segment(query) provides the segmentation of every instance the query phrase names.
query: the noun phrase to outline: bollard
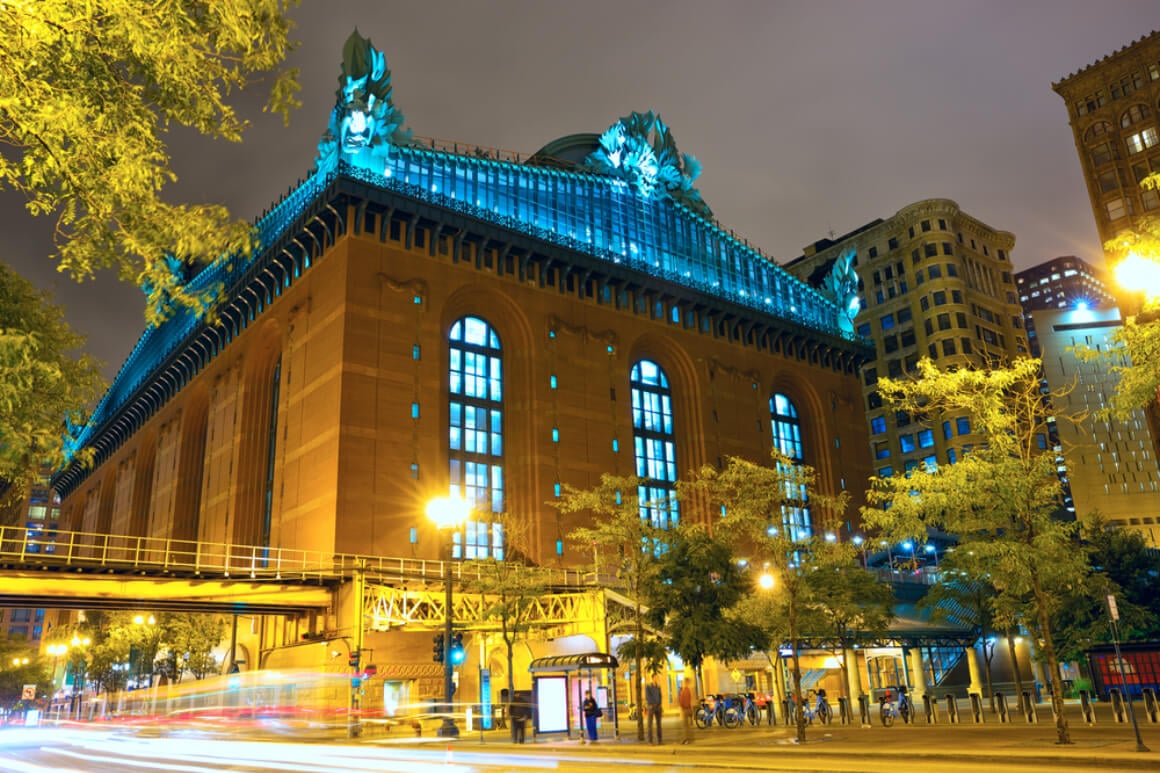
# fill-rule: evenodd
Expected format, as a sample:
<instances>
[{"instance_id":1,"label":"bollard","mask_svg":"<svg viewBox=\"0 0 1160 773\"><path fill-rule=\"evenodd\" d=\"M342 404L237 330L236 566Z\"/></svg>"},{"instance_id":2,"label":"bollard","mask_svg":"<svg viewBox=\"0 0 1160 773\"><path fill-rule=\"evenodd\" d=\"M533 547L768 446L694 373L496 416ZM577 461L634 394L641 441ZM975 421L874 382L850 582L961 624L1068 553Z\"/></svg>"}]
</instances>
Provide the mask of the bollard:
<instances>
[{"instance_id":1,"label":"bollard","mask_svg":"<svg viewBox=\"0 0 1160 773\"><path fill-rule=\"evenodd\" d=\"M776 702L774 698L771 696L766 699L767 724L773 726L776 722L776 715L775 706Z\"/></svg>"},{"instance_id":2,"label":"bollard","mask_svg":"<svg viewBox=\"0 0 1160 773\"><path fill-rule=\"evenodd\" d=\"M861 724L865 726L871 725L870 710L870 696L863 694L858 699Z\"/></svg>"},{"instance_id":3,"label":"bollard","mask_svg":"<svg viewBox=\"0 0 1160 773\"><path fill-rule=\"evenodd\" d=\"M945 696L947 715L947 722L950 724L959 724L959 719L957 705L957 699L954 694L948 692Z\"/></svg>"},{"instance_id":4,"label":"bollard","mask_svg":"<svg viewBox=\"0 0 1160 773\"><path fill-rule=\"evenodd\" d=\"M1112 709L1113 717L1116 723L1126 723L1126 711L1123 697L1119 688L1110 688L1109 693L1110 701Z\"/></svg>"},{"instance_id":5,"label":"bollard","mask_svg":"<svg viewBox=\"0 0 1160 773\"><path fill-rule=\"evenodd\" d=\"M994 695L1000 724L1001 723L1008 723L1010 722L1006 697L1001 693L995 693Z\"/></svg>"},{"instance_id":6,"label":"bollard","mask_svg":"<svg viewBox=\"0 0 1160 773\"><path fill-rule=\"evenodd\" d=\"M849 699L844 696L840 696L838 699L839 715L840 723L844 725L851 723L851 714L849 702Z\"/></svg>"},{"instance_id":7,"label":"bollard","mask_svg":"<svg viewBox=\"0 0 1160 773\"><path fill-rule=\"evenodd\" d=\"M1026 722L1030 724L1037 724L1037 715L1035 705L1030 692L1024 691L1021 698L1023 716Z\"/></svg>"},{"instance_id":8,"label":"bollard","mask_svg":"<svg viewBox=\"0 0 1160 773\"><path fill-rule=\"evenodd\" d=\"M1150 723L1155 724L1160 722L1160 706L1158 706L1156 694L1152 688L1143 688L1142 699L1145 713Z\"/></svg>"},{"instance_id":9,"label":"bollard","mask_svg":"<svg viewBox=\"0 0 1160 773\"><path fill-rule=\"evenodd\" d=\"M972 718L974 724L983 724L985 720L982 697L979 693L969 693L969 699Z\"/></svg>"},{"instance_id":10,"label":"bollard","mask_svg":"<svg viewBox=\"0 0 1160 773\"><path fill-rule=\"evenodd\" d=\"M937 697L927 694L923 694L924 711L927 724L937 724Z\"/></svg>"},{"instance_id":11,"label":"bollard","mask_svg":"<svg viewBox=\"0 0 1160 773\"><path fill-rule=\"evenodd\" d=\"M1096 722L1096 718L1093 706L1092 706L1090 693L1086 690L1080 690L1079 692L1081 707L1081 712L1087 725L1094 725Z\"/></svg>"}]
</instances>

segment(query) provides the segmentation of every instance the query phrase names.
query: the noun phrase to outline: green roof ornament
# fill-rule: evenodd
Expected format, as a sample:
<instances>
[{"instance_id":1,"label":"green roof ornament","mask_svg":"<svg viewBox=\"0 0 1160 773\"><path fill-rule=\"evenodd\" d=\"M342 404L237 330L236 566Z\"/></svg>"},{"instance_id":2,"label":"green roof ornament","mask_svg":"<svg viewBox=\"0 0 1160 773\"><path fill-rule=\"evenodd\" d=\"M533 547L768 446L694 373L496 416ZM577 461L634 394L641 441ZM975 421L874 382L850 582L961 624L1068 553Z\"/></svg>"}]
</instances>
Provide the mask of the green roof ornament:
<instances>
[{"instance_id":1,"label":"green roof ornament","mask_svg":"<svg viewBox=\"0 0 1160 773\"><path fill-rule=\"evenodd\" d=\"M318 167L334 169L338 159L382 173L384 166L384 157L394 145L411 146L415 145L410 129L404 128L405 115L392 104L391 73L381 52L374 48L369 39L361 36L356 29L344 43L342 69L338 79L336 102L327 130L319 145Z\"/></svg>"},{"instance_id":2,"label":"green roof ornament","mask_svg":"<svg viewBox=\"0 0 1160 773\"><path fill-rule=\"evenodd\" d=\"M830 272L826 277L821 290L824 295L838 305L838 325L843 332L851 334L855 331L854 320L860 309L858 294L859 277L854 267L855 251L851 249L842 253L835 259Z\"/></svg>"},{"instance_id":3,"label":"green roof ornament","mask_svg":"<svg viewBox=\"0 0 1160 773\"><path fill-rule=\"evenodd\" d=\"M694 156L679 153L672 134L659 115L650 111L644 114L636 112L620 119L601 135L598 149L589 155L583 165L584 170L621 179L633 185L641 196L667 195L674 201L707 218L712 218L712 212L692 183L701 174L701 165Z\"/></svg>"}]
</instances>

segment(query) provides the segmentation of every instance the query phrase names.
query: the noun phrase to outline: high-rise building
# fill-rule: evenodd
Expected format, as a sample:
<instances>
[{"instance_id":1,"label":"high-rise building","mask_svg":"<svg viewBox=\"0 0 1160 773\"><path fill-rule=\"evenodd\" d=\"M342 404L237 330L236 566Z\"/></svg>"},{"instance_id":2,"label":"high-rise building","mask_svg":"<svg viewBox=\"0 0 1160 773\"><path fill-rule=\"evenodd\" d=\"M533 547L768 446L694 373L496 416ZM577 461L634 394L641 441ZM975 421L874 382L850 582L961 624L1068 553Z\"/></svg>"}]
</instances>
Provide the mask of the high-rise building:
<instances>
[{"instance_id":1,"label":"high-rise building","mask_svg":"<svg viewBox=\"0 0 1160 773\"><path fill-rule=\"evenodd\" d=\"M1121 232L1132 229L1140 217L1160 209L1160 191L1140 189L1138 182L1146 176L1160 171L1160 124L1157 117L1160 106L1160 31L1152 33L1053 84L1052 88L1064 99L1101 241L1107 242Z\"/></svg>"},{"instance_id":2,"label":"high-rise building","mask_svg":"<svg viewBox=\"0 0 1160 773\"><path fill-rule=\"evenodd\" d=\"M1028 317L1033 317L1039 345L1042 349L1043 376L1051 388L1067 393L1053 398L1056 427L1076 517L1085 522L1098 512L1109 525L1139 531L1152 547L1160 547L1160 471L1157 466L1157 445L1144 410L1136 410L1125 422L1100 415L1116 385L1116 378L1102 361L1085 361L1075 356L1075 347L1106 351L1110 336L1122 323L1119 308L1106 305L1101 308L1080 308L1028 310Z\"/></svg>"},{"instance_id":3,"label":"high-rise building","mask_svg":"<svg viewBox=\"0 0 1160 773\"><path fill-rule=\"evenodd\" d=\"M860 312L855 320L857 332L875 343L876 358L862 367L863 396L874 462L879 475L887 475L922 464L953 463L966 445L974 443L969 419L965 417L934 427L922 425L904 413L887 411L875 386L880 375L896 378L913 371L923 355L941 364L994 365L1029 352L1009 256L1016 238L1010 233L996 229L963 212L953 200L931 199L911 204L885 220L879 218L841 237L820 240L806 247L803 255L786 265L787 270L817 286L840 256L853 251L862 286Z\"/></svg>"},{"instance_id":4,"label":"high-rise building","mask_svg":"<svg viewBox=\"0 0 1160 773\"><path fill-rule=\"evenodd\" d=\"M1016 273L1015 278L1028 337L1030 353L1035 357L1041 356L1031 312L1040 310L1095 309L1115 305L1116 300L1105 282L1103 272L1077 256L1061 256Z\"/></svg>"}]
</instances>

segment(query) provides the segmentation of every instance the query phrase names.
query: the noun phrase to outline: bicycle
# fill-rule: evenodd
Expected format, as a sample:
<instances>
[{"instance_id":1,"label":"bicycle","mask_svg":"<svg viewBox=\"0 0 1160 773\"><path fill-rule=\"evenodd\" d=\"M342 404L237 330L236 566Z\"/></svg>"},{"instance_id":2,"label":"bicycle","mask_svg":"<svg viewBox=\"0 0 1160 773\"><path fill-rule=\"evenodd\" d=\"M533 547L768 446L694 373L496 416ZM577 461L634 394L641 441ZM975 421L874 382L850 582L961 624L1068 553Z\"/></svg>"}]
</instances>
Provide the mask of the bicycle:
<instances>
[{"instance_id":1,"label":"bicycle","mask_svg":"<svg viewBox=\"0 0 1160 773\"><path fill-rule=\"evenodd\" d=\"M828 724L832 717L832 711L825 697L825 692L821 690L816 693L816 702L814 708L809 707L808 699L803 698L801 709L807 724L811 724L816 717L823 724Z\"/></svg>"},{"instance_id":2,"label":"bicycle","mask_svg":"<svg viewBox=\"0 0 1160 773\"><path fill-rule=\"evenodd\" d=\"M742 722L747 722L751 726L755 726L759 723L760 709L757 705L752 695L747 693L738 696L738 701L740 702L739 713Z\"/></svg>"},{"instance_id":3,"label":"bicycle","mask_svg":"<svg viewBox=\"0 0 1160 773\"><path fill-rule=\"evenodd\" d=\"M885 696L879 699L880 713L880 721L884 727L889 727L893 725L896 719L900 716L899 711L892 700Z\"/></svg>"}]
</instances>

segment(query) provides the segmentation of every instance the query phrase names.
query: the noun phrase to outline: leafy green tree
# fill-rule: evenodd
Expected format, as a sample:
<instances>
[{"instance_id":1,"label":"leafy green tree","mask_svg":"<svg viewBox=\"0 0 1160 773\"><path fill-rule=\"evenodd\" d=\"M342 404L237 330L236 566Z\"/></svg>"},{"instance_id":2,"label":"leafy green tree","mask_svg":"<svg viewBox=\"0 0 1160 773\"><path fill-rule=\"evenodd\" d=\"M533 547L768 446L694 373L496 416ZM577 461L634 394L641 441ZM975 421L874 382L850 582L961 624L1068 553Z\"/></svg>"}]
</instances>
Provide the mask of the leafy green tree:
<instances>
[{"instance_id":1,"label":"leafy green tree","mask_svg":"<svg viewBox=\"0 0 1160 773\"><path fill-rule=\"evenodd\" d=\"M997 590L996 609L1027 609L1026 621L1042 641L1042 653L1048 665L1059 743L1071 743L1070 732L1063 706L1059 662L1053 637L1052 616L1065 592L1083 582L1088 572L1084 553L1075 537L1075 525L1054 519L1061 498L1054 451L1045 443L1047 410L1040 387L1040 361L1025 358L985 371L965 368L944 373L925 357L919 364L917 378L908 381L880 380L879 391L895 410L903 410L932 426L957 417L968 417L979 442L964 452L957 463L930 468L923 466L889 478L873 478L862 522L896 540L925 536L930 527L958 536L959 550L971 553Z\"/></svg>"},{"instance_id":2,"label":"leafy green tree","mask_svg":"<svg viewBox=\"0 0 1160 773\"><path fill-rule=\"evenodd\" d=\"M502 561L491 556L473 561L471 567L473 574L464 582L469 592L480 594L484 600L483 619L498 622L500 635L506 650L508 694L514 700L515 691L514 670L514 649L516 642L528 632L541 606L541 600L551 589L549 571L530 564L527 559L529 544L527 522L509 514L499 515L503 528L507 553ZM509 725L513 741L516 736L516 724L512 721Z\"/></svg>"},{"instance_id":3,"label":"leafy green tree","mask_svg":"<svg viewBox=\"0 0 1160 773\"><path fill-rule=\"evenodd\" d=\"M872 640L885 634L894 616L894 595L891 586L879 581L876 575L858 565L851 555L846 563L812 572L805 576L811 598L810 609L805 627L815 637L833 642L842 672L841 694L849 698L849 669L848 656L856 642L865 639Z\"/></svg>"},{"instance_id":4,"label":"leafy green tree","mask_svg":"<svg viewBox=\"0 0 1160 773\"><path fill-rule=\"evenodd\" d=\"M711 513L724 506L724 515L715 526L728 536L737 555L747 557L750 565L770 570L778 587L771 597L785 621L785 628L792 651L793 697L797 712L797 740L806 741L806 722L801 707L803 702L799 653L802 644L803 622L812 601L812 589L806 578L812 572L843 565L853 558L853 546L824 540L826 530L835 530L848 505L848 494L830 495L819 490L815 469L807 465L799 464L774 450L771 465L767 466L737 457L729 457L723 469L706 466L697 471L693 479L681 486L682 496L695 497L706 503ZM799 520L808 505L813 528L801 525ZM775 648L782 642L773 640L770 648Z\"/></svg>"},{"instance_id":5,"label":"leafy green tree","mask_svg":"<svg viewBox=\"0 0 1160 773\"><path fill-rule=\"evenodd\" d=\"M187 671L199 680L219 669L218 663L213 654L213 649L221 643L226 635L227 625L224 619L217 615L189 613L162 613L157 620L159 641L157 654L155 658L155 670L164 675L173 684L179 683Z\"/></svg>"},{"instance_id":6,"label":"leafy green tree","mask_svg":"<svg viewBox=\"0 0 1160 773\"><path fill-rule=\"evenodd\" d=\"M592 525L576 528L567 537L580 549L593 551L597 576L614 570L617 585L632 602L632 658L635 670L634 688L636 705L643 708L642 679L646 653L650 651L644 617L645 597L656 580L658 565L655 559L667 540L666 531L642 516L642 506L637 493L644 479L634 476L616 476L604 474L597 486L587 490L580 490L565 484L560 498L547 503L565 514L586 513L592 517ZM637 740L645 740L644 711L637 711ZM654 509L654 503L643 503L647 509Z\"/></svg>"},{"instance_id":7,"label":"leafy green tree","mask_svg":"<svg viewBox=\"0 0 1160 773\"><path fill-rule=\"evenodd\" d=\"M32 704L21 699L24 685L34 685L36 689L36 702L52 695L53 687L52 664L38 655L34 647L24 640L0 639L0 707L11 709L15 707L32 708Z\"/></svg>"},{"instance_id":8,"label":"leafy green tree","mask_svg":"<svg viewBox=\"0 0 1160 773\"><path fill-rule=\"evenodd\" d=\"M769 641L761 627L750 619L726 615L727 610L736 605L752 586L752 579L737 563L730 543L701 524L683 524L669 531L666 547L657 555L657 579L647 590L648 609L646 620L654 627L663 632L664 644L693 669L700 687L702 665L706 656L727 660L746 657L755 649L763 649Z\"/></svg>"},{"instance_id":9,"label":"leafy green tree","mask_svg":"<svg viewBox=\"0 0 1160 773\"><path fill-rule=\"evenodd\" d=\"M164 139L171 126L187 127L215 139L239 142L246 124L227 101L229 95L273 74L266 108L286 116L295 103L296 71L277 71L291 47L288 37L291 26L282 0L222 0L197 4L147 2L143 0L106 0L100 3L60 2L0 3L0 185L24 194L30 214L56 217L56 254L61 270L80 281L107 267L147 290L151 320L175 303L202 308L214 298L191 294L183 284L191 269L252 250L252 229L215 205L174 205L161 200L162 187L175 179Z\"/></svg>"},{"instance_id":10,"label":"leafy green tree","mask_svg":"<svg viewBox=\"0 0 1160 773\"><path fill-rule=\"evenodd\" d=\"M0 483L0 505L13 506L25 498L29 487L47 466L55 468L63 463L64 416L77 414L98 395L102 384L98 366L92 358L79 352L84 340L65 324L63 310L4 264L0 262ZM18 514L10 509L10 518Z\"/></svg>"},{"instance_id":11,"label":"leafy green tree","mask_svg":"<svg viewBox=\"0 0 1160 773\"><path fill-rule=\"evenodd\" d=\"M1110 262L1118 265L1131 256L1138 262L1133 271L1147 274L1147 278L1135 277L1131 287L1122 288L1122 297L1134 299L1137 313L1128 315L1121 327L1115 329L1109 336L1112 345L1099 352L1083 346L1075 348L1080 359L1102 359L1111 373L1117 377L1117 386L1105 410L1108 415L1123 420L1129 419L1135 409L1148 409L1155 415L1160 394L1160 344L1160 216L1146 215L1136 219L1136 230L1125 231L1103 245ZM1160 174L1154 174L1141 181L1141 188L1160 190ZM1132 287L1143 288L1133 292Z\"/></svg>"},{"instance_id":12,"label":"leafy green tree","mask_svg":"<svg viewBox=\"0 0 1160 773\"><path fill-rule=\"evenodd\" d=\"M1160 638L1160 598L1154 589L1160 580L1160 553L1149 549L1142 535L1137 532L1107 527L1099 515L1087 520L1084 529L1091 571L1085 582L1070 590L1055 616L1054 623L1058 631L1061 656L1070 659L1080 659L1091 646L1108 643L1112 641L1107 596L1115 595L1120 618L1118 625L1122 640L1146 640Z\"/></svg>"}]
</instances>

